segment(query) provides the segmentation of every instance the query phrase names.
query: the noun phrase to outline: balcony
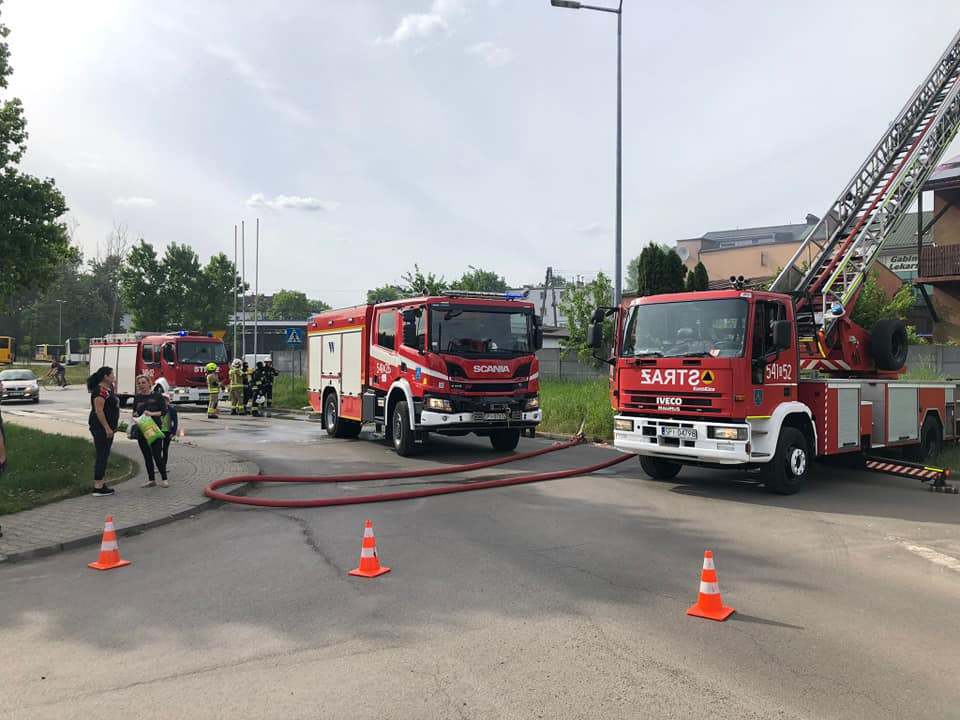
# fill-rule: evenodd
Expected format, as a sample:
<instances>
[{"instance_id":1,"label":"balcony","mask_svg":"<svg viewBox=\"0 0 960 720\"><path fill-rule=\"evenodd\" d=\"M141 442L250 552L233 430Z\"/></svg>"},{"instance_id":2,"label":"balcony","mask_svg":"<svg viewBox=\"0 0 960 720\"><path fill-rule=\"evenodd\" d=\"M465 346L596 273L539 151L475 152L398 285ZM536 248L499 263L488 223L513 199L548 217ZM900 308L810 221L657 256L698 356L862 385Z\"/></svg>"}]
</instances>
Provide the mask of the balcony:
<instances>
[{"instance_id":1,"label":"balcony","mask_svg":"<svg viewBox=\"0 0 960 720\"><path fill-rule=\"evenodd\" d=\"M932 246L921 246L919 255L917 283L931 284L935 285L949 283L960 282L960 244L956 245Z\"/></svg>"}]
</instances>

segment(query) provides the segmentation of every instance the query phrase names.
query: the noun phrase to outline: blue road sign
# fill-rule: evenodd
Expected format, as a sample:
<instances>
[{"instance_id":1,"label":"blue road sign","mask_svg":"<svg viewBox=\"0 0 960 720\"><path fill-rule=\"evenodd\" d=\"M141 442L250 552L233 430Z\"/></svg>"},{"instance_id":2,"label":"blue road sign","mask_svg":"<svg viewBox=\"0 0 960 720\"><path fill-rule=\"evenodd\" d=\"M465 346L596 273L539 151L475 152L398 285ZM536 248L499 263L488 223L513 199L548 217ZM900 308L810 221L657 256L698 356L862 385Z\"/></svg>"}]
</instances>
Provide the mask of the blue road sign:
<instances>
[{"instance_id":1,"label":"blue road sign","mask_svg":"<svg viewBox=\"0 0 960 720\"><path fill-rule=\"evenodd\" d=\"M301 345L303 342L303 338L304 332L302 328L285 328L286 343L289 345Z\"/></svg>"}]
</instances>

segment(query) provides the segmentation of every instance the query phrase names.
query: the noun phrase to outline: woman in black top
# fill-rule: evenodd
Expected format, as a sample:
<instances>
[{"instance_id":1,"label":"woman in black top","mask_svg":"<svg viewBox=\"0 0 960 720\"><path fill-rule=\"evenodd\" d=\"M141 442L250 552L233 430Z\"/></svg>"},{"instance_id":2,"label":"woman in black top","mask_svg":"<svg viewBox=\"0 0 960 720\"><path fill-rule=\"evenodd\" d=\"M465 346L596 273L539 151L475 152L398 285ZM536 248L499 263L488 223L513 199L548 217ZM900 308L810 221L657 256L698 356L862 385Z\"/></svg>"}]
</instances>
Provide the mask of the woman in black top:
<instances>
[{"instance_id":1,"label":"woman in black top","mask_svg":"<svg viewBox=\"0 0 960 720\"><path fill-rule=\"evenodd\" d=\"M119 402L114 391L115 375L112 368L105 366L99 369L88 378L87 387L91 396L90 402L91 408L87 424L93 437L96 453L95 458L94 483L93 496L111 496L116 491L104 484L106 467L119 419Z\"/></svg>"},{"instance_id":2,"label":"woman in black top","mask_svg":"<svg viewBox=\"0 0 960 720\"><path fill-rule=\"evenodd\" d=\"M145 415L152 417L159 428L163 417L166 413L166 402L161 393L151 391L151 379L145 375L140 375L136 381L136 395L134 399L133 417L135 422L138 417ZM159 472L161 477L160 487L168 487L166 464L162 452L163 444L162 439L156 440L152 445L147 442L138 428L136 432L137 441L142 453L148 476L148 480L142 487L152 487L156 486L154 465Z\"/></svg>"}]
</instances>

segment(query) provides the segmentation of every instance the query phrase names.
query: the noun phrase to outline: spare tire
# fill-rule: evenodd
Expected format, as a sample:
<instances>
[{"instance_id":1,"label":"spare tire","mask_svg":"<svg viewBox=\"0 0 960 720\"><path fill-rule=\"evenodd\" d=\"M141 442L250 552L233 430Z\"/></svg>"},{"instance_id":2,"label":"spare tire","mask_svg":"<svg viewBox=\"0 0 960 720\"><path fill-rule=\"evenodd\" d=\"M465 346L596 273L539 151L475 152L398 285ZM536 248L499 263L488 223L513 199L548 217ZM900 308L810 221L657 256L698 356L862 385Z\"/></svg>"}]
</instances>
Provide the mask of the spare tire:
<instances>
[{"instance_id":1,"label":"spare tire","mask_svg":"<svg viewBox=\"0 0 960 720\"><path fill-rule=\"evenodd\" d=\"M906 328L902 321L894 319L885 319L879 321L874 327L871 333L871 351L877 366L880 370L893 371L901 369L906 362L908 351L908 338Z\"/></svg>"}]
</instances>

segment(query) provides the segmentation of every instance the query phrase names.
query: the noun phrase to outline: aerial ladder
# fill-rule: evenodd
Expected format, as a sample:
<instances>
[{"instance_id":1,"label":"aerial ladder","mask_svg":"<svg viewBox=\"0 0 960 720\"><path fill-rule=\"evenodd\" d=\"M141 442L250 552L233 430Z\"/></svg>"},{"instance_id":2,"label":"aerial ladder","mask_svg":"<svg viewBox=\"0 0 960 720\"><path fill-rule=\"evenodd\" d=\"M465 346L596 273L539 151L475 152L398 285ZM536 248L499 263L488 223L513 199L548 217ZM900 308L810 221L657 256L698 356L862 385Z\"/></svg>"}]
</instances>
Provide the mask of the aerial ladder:
<instances>
[{"instance_id":1,"label":"aerial ladder","mask_svg":"<svg viewBox=\"0 0 960 720\"><path fill-rule=\"evenodd\" d=\"M892 320L879 323L872 336L849 318L869 272L887 238L897 229L960 127L960 35L959 31L922 84L918 87L846 187L815 227L809 232L792 258L778 275L769 289L793 296L797 316L801 368L829 373L897 374L906 359L906 333L902 324ZM886 347L880 354L870 344Z\"/></svg>"}]
</instances>

